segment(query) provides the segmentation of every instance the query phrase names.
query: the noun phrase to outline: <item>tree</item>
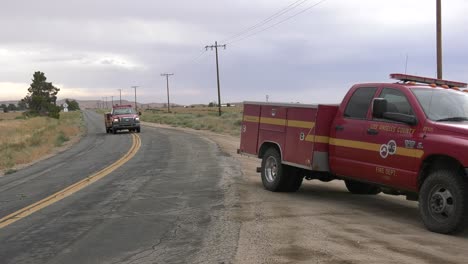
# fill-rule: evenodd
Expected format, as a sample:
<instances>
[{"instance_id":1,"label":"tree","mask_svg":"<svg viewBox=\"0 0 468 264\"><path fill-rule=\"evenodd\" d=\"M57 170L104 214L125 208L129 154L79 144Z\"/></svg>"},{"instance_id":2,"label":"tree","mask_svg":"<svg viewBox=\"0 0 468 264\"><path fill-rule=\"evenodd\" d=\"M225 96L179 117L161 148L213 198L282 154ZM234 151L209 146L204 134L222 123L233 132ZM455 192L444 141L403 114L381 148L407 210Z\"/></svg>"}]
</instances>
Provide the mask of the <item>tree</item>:
<instances>
[{"instance_id":1,"label":"tree","mask_svg":"<svg viewBox=\"0 0 468 264\"><path fill-rule=\"evenodd\" d=\"M0 107L3 111L3 112L7 113L8 112L8 108L7 108L6 104L1 104Z\"/></svg>"},{"instance_id":2,"label":"tree","mask_svg":"<svg viewBox=\"0 0 468 264\"><path fill-rule=\"evenodd\" d=\"M25 110L26 108L26 103L22 100L20 100L17 104L17 110Z\"/></svg>"},{"instance_id":3,"label":"tree","mask_svg":"<svg viewBox=\"0 0 468 264\"><path fill-rule=\"evenodd\" d=\"M28 94L22 101L27 105L28 109L28 114L33 115L47 115L54 118L59 118L59 114L60 108L56 105L57 95L60 89L54 86L53 86L51 82L46 82L47 78L43 72L38 71L34 73L32 82L28 90Z\"/></svg>"},{"instance_id":4,"label":"tree","mask_svg":"<svg viewBox=\"0 0 468 264\"><path fill-rule=\"evenodd\" d=\"M68 106L68 110L71 111L81 110L80 109L78 102L75 100L70 100L66 99L65 102Z\"/></svg>"},{"instance_id":5,"label":"tree","mask_svg":"<svg viewBox=\"0 0 468 264\"><path fill-rule=\"evenodd\" d=\"M7 108L8 108L8 111L16 111L17 109L17 107L13 104L10 103Z\"/></svg>"}]
</instances>

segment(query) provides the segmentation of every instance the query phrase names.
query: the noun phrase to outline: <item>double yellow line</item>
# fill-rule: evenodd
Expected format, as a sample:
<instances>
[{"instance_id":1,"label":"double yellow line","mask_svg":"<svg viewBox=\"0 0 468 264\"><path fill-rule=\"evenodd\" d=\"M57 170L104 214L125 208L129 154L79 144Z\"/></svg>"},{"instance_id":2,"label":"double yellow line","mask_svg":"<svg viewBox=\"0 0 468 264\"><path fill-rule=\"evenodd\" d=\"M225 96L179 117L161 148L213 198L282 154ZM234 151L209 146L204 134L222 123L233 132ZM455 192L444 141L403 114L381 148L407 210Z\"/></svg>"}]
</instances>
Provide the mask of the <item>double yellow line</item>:
<instances>
[{"instance_id":1,"label":"double yellow line","mask_svg":"<svg viewBox=\"0 0 468 264\"><path fill-rule=\"evenodd\" d=\"M129 151L123 156L118 160L109 166L86 178L68 187L45 198L39 201L21 209L15 212L0 219L0 229L9 225L23 218L48 206L67 197L76 192L101 179L108 175L115 170L127 162L135 156L141 146L141 141L140 137L136 134L131 134L133 141L132 145Z\"/></svg>"}]
</instances>

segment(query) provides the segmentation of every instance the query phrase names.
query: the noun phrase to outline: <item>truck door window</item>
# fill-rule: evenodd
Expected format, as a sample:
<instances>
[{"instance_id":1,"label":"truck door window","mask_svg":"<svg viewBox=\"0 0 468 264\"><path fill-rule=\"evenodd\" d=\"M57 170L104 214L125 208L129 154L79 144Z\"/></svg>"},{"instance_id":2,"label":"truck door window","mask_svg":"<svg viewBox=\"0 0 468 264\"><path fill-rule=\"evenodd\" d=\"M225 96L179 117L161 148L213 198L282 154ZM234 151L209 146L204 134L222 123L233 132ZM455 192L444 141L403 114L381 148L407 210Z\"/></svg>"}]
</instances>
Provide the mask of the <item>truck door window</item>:
<instances>
[{"instance_id":1,"label":"truck door window","mask_svg":"<svg viewBox=\"0 0 468 264\"><path fill-rule=\"evenodd\" d=\"M382 92L379 97L387 100L387 112L399 113L409 115L414 115L414 113L409 102L404 94L400 91L396 89L388 88L384 88Z\"/></svg>"},{"instance_id":2,"label":"truck door window","mask_svg":"<svg viewBox=\"0 0 468 264\"><path fill-rule=\"evenodd\" d=\"M365 119L367 115L371 102L377 89L378 88L372 88L362 87L364 88L359 88L354 92L349 101L345 110L344 115L345 117L361 119Z\"/></svg>"}]
</instances>

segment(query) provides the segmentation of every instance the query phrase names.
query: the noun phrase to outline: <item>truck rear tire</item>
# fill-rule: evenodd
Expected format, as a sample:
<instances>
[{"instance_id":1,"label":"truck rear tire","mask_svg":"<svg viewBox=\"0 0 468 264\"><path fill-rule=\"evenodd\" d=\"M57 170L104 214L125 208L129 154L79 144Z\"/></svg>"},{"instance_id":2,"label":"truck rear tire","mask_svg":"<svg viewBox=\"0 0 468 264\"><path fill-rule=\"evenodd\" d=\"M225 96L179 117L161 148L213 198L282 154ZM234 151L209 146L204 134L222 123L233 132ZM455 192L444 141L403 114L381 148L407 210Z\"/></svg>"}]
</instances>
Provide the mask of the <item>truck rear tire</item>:
<instances>
[{"instance_id":1,"label":"truck rear tire","mask_svg":"<svg viewBox=\"0 0 468 264\"><path fill-rule=\"evenodd\" d=\"M428 230L438 233L446 234L459 232L467 225L468 217L468 184L466 179L462 178L461 172L452 169L440 169L431 173L423 183L420 190L419 197L419 209L422 220Z\"/></svg>"},{"instance_id":2,"label":"truck rear tire","mask_svg":"<svg viewBox=\"0 0 468 264\"><path fill-rule=\"evenodd\" d=\"M345 184L349 192L353 194L370 195L375 195L381 192L380 188L377 186L369 184L351 180L345 180Z\"/></svg>"},{"instance_id":3,"label":"truck rear tire","mask_svg":"<svg viewBox=\"0 0 468 264\"><path fill-rule=\"evenodd\" d=\"M281 157L278 151L274 148L269 148L265 153L262 160L261 173L261 177L264 188L270 191L275 192L287 191L289 187L289 182L287 176L285 175L287 170L285 165L281 164Z\"/></svg>"},{"instance_id":4,"label":"truck rear tire","mask_svg":"<svg viewBox=\"0 0 468 264\"><path fill-rule=\"evenodd\" d=\"M112 131L113 134L117 134L117 129L113 128Z\"/></svg>"}]
</instances>

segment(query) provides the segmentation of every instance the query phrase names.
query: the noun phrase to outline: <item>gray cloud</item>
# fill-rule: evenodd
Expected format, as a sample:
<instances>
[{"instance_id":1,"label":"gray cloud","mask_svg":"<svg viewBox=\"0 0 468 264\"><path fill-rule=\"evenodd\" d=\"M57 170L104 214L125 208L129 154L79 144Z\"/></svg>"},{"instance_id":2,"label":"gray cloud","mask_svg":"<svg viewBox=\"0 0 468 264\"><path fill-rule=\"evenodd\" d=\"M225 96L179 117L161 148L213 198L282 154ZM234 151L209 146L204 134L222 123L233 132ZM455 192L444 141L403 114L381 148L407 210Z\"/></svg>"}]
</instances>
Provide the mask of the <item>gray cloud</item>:
<instances>
[{"instance_id":1,"label":"gray cloud","mask_svg":"<svg viewBox=\"0 0 468 264\"><path fill-rule=\"evenodd\" d=\"M208 51L196 60L204 46L226 38L262 20L288 4L288 1L246 1L214 1L210 0L192 1L139 1L107 0L63 1L57 0L35 1L18 0L2 3L0 14L0 64L9 66L0 70L0 83L28 83L34 71L43 70L50 80L63 86L62 92L80 90L79 96L87 97L111 95L116 96L118 87L131 94L130 85L140 85L139 93L142 102L165 101L165 84L160 72L175 72L171 82L173 101L181 103L198 103L216 99L216 81L213 51ZM280 25L239 42L235 42L220 52L222 96L225 101L263 100L268 93L275 101L338 102L353 82L386 81L390 72L404 71L405 57L409 56L408 73L435 76L435 30L434 19L435 5L422 0L409 2L400 0L390 2L368 1L355 2L342 0L329 0L321 5ZM468 9L468 4L461 0L444 3L444 65L447 78L466 81L468 37L464 26L468 19L460 10ZM7 89L0 85L0 98L8 93Z\"/></svg>"}]
</instances>

